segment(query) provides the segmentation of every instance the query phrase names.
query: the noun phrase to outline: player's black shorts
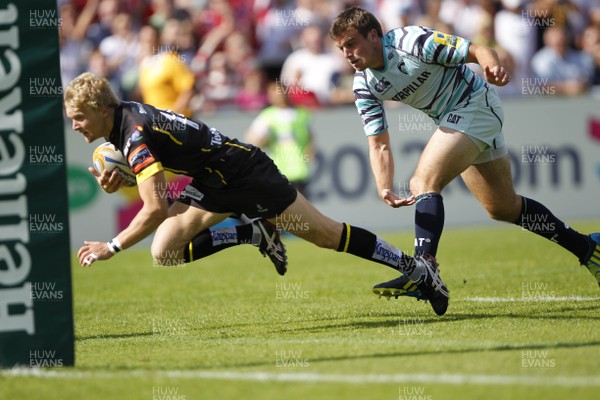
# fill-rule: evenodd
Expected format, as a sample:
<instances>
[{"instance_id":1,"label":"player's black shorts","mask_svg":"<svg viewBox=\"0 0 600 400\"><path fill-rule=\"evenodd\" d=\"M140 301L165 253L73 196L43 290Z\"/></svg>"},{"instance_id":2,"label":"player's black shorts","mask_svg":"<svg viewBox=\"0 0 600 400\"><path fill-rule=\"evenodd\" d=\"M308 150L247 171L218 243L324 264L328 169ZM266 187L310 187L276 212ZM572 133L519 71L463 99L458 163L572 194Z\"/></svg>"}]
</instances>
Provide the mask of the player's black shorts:
<instances>
[{"instance_id":1,"label":"player's black shorts","mask_svg":"<svg viewBox=\"0 0 600 400\"><path fill-rule=\"evenodd\" d=\"M297 191L281 173L272 160L259 150L250 164L244 166L241 173L229 181L227 185L221 188L215 188L207 186L198 179L193 179L181 194L178 201L215 213L227 213L244 214L250 218L273 218L280 214L294 202L297 196Z\"/></svg>"}]
</instances>

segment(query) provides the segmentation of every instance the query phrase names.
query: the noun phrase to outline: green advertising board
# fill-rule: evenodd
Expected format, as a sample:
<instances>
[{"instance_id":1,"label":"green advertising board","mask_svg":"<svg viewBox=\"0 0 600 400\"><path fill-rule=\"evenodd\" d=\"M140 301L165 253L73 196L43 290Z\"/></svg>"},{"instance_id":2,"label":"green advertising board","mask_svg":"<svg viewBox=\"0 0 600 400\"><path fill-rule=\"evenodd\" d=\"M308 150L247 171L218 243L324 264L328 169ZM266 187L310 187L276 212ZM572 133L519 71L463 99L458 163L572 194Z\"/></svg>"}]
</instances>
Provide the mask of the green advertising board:
<instances>
[{"instance_id":1,"label":"green advertising board","mask_svg":"<svg viewBox=\"0 0 600 400\"><path fill-rule=\"evenodd\" d=\"M58 32L61 22L54 0L0 0L0 367L60 367L74 364L74 345L67 194L62 89L60 73Z\"/></svg>"}]
</instances>

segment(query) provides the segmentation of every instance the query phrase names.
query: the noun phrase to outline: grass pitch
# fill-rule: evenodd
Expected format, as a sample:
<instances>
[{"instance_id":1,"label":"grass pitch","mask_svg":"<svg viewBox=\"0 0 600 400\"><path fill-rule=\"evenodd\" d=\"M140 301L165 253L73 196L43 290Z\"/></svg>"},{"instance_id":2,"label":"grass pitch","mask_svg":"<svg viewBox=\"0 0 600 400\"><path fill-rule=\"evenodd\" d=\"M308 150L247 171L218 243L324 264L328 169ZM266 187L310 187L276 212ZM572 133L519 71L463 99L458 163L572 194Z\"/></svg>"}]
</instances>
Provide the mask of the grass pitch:
<instances>
[{"instance_id":1,"label":"grass pitch","mask_svg":"<svg viewBox=\"0 0 600 400\"><path fill-rule=\"evenodd\" d=\"M347 255L320 249L297 239L285 238L290 262L286 277L278 276L268 261L252 246L239 246L188 266L172 268L154 267L147 249L130 250L87 270L73 264L76 341L76 367L44 370L33 376L0 373L0 399L141 399L145 400L248 399L370 399L385 400L491 399L596 399L600 388L600 290L587 270L578 266L574 257L550 242L510 226L497 225L493 228L446 229L439 251L441 274L452 292L448 314L437 318L428 304L405 298L388 301L376 297L369 288L396 275L388 268ZM412 249L412 233L381 235L403 249ZM588 232L598 228L598 223L575 224L576 228Z\"/></svg>"}]
</instances>

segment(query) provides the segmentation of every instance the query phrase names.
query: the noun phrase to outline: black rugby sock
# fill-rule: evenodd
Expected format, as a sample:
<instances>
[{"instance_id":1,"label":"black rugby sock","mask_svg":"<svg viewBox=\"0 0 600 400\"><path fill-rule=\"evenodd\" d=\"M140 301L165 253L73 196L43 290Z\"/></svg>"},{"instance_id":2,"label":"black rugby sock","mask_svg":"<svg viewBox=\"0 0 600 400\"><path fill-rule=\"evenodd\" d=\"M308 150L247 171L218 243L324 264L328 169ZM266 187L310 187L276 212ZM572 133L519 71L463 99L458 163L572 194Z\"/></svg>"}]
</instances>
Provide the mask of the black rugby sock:
<instances>
[{"instance_id":1,"label":"black rugby sock","mask_svg":"<svg viewBox=\"0 0 600 400\"><path fill-rule=\"evenodd\" d=\"M436 256L438 245L443 231L445 214L442 196L438 193L423 193L416 197L415 212L415 255L430 254Z\"/></svg>"},{"instance_id":2,"label":"black rugby sock","mask_svg":"<svg viewBox=\"0 0 600 400\"><path fill-rule=\"evenodd\" d=\"M203 258L230 247L246 243L256 245L260 242L261 235L259 230L250 223L249 224L227 227L204 230L194 237L184 249L184 260L186 263Z\"/></svg>"},{"instance_id":3,"label":"black rugby sock","mask_svg":"<svg viewBox=\"0 0 600 400\"><path fill-rule=\"evenodd\" d=\"M344 252L378 263L382 264L404 273L411 272L414 265L413 258L405 254L400 250L385 241L369 231L362 228L343 223L343 230L337 250L339 252Z\"/></svg>"},{"instance_id":4,"label":"black rugby sock","mask_svg":"<svg viewBox=\"0 0 600 400\"><path fill-rule=\"evenodd\" d=\"M566 249L579 258L581 264L588 254L590 245L587 236L580 233L574 230L555 216L543 205L534 200L522 196L522 202L521 213L514 223L529 231L533 232L554 242Z\"/></svg>"}]
</instances>

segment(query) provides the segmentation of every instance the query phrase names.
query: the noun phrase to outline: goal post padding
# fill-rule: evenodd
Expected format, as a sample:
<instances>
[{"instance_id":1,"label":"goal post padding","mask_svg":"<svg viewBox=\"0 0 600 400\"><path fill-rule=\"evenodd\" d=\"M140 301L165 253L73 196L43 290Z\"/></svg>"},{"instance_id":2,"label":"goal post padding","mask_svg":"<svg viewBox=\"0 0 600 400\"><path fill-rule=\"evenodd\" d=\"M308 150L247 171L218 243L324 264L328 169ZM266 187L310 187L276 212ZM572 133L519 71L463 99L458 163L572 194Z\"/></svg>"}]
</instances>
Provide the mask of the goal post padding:
<instances>
[{"instance_id":1,"label":"goal post padding","mask_svg":"<svg viewBox=\"0 0 600 400\"><path fill-rule=\"evenodd\" d=\"M62 23L55 0L0 0L0 367L58 367L74 365L74 338L69 235L68 200L62 96L63 91L60 71L58 30Z\"/></svg>"}]
</instances>

